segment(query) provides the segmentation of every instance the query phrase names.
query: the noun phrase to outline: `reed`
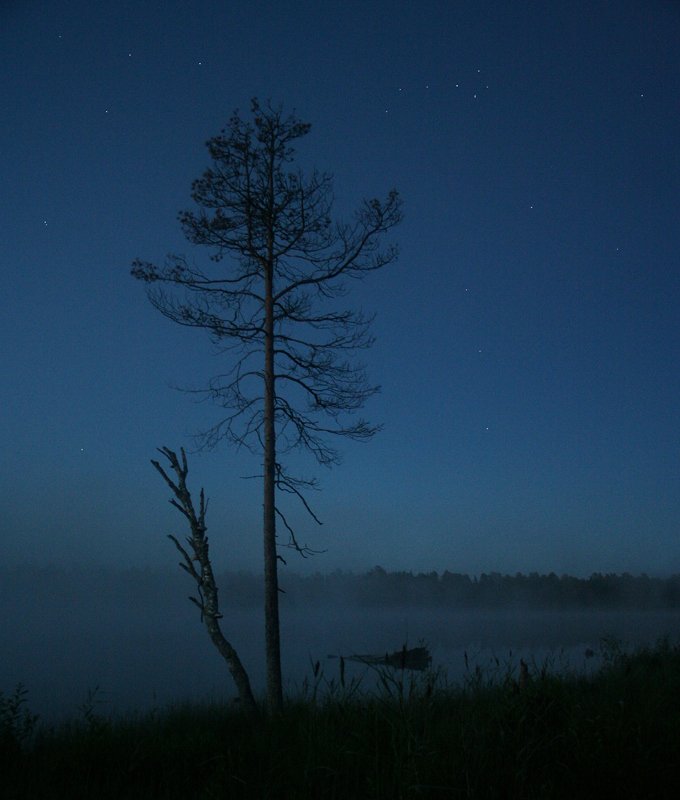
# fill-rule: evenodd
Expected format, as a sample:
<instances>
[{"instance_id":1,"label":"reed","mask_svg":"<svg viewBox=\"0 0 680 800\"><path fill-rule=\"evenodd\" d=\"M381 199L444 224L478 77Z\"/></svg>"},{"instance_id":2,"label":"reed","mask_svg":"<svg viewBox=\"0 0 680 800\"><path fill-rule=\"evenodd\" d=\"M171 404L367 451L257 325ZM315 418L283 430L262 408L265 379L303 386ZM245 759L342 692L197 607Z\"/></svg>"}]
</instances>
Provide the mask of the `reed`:
<instances>
[{"instance_id":1,"label":"reed","mask_svg":"<svg viewBox=\"0 0 680 800\"><path fill-rule=\"evenodd\" d=\"M255 718L231 705L178 706L122 719L100 717L86 701L78 718L53 728L41 726L26 708L26 695L0 696L0 796L8 798L411 798L469 798L680 797L680 647L665 642L629 653L608 646L601 670L590 676L554 673L548 665L504 664L491 676L471 670L463 684L449 685L445 675L432 670L413 676L378 665L377 689L366 690L360 681L325 675L317 665L297 696L287 700L281 713Z\"/></svg>"}]
</instances>

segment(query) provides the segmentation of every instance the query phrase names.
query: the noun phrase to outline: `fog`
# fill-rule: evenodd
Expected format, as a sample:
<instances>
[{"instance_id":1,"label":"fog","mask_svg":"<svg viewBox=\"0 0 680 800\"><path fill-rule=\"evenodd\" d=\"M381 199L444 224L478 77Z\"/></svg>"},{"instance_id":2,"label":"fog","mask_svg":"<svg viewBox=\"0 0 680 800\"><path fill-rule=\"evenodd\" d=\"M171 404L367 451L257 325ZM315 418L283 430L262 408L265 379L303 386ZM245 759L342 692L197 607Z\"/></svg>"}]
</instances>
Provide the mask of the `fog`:
<instances>
[{"instance_id":1,"label":"fog","mask_svg":"<svg viewBox=\"0 0 680 800\"><path fill-rule=\"evenodd\" d=\"M163 707L172 702L232 699L236 694L227 668L210 642L197 610L187 599L193 584L182 574L93 572L89 573L27 570L2 575L0 598L0 690L8 694L20 682L27 688L29 708L47 722L78 715L90 692L98 714L117 714ZM467 664L478 664L490 673L516 668L521 656L536 669L547 661L554 670L593 670L600 662L600 640L614 637L630 647L679 631L680 608L566 608L514 607L476 608L423 603L406 606L363 605L338 590L327 602L282 595L282 652L285 686L289 695L300 691L304 679L311 677L312 663L319 660L326 680L338 679L338 664L327 655L379 654L424 641L431 648L433 667L445 670L450 682L464 680ZM264 654L262 612L245 597L239 604L223 602L223 632L238 650L258 695L264 692ZM364 689L371 690L376 674L360 664L348 665L348 676L363 676Z\"/></svg>"}]
</instances>

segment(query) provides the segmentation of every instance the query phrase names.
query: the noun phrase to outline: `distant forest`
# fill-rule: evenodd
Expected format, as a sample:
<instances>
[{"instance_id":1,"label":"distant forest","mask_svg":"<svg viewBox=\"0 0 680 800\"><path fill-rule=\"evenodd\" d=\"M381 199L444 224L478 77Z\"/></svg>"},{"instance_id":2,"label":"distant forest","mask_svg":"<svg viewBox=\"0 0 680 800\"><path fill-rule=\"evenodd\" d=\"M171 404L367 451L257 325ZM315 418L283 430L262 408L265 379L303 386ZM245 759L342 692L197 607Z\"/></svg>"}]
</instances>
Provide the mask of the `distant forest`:
<instances>
[{"instance_id":1,"label":"distant forest","mask_svg":"<svg viewBox=\"0 0 680 800\"><path fill-rule=\"evenodd\" d=\"M460 608L488 608L515 606L550 608L636 608L641 609L680 608L680 574L663 578L629 574L595 573L588 578L538 573L506 575L494 572L474 576L446 571L438 573L389 572L377 565L365 574L339 571L304 576L284 571L281 576L283 607L332 602L368 607L411 606L440 606ZM0 568L0 600L8 601L25 599L98 602L105 601L166 602L170 599L181 601L194 592L194 584L179 570L172 572L143 569L30 567ZM260 606L262 597L262 579L259 575L243 572L224 572L217 575L222 607Z\"/></svg>"},{"instance_id":2,"label":"distant forest","mask_svg":"<svg viewBox=\"0 0 680 800\"><path fill-rule=\"evenodd\" d=\"M448 571L440 573L389 572L378 566L363 574L335 573L306 576L286 576L283 585L294 603L309 603L328 597L352 601L361 606L431 605L470 608L491 608L503 606L518 606L590 608L680 608L680 575L663 578L654 578L644 575L594 573L588 578L538 573L506 575L497 572L483 573L477 577Z\"/></svg>"}]
</instances>

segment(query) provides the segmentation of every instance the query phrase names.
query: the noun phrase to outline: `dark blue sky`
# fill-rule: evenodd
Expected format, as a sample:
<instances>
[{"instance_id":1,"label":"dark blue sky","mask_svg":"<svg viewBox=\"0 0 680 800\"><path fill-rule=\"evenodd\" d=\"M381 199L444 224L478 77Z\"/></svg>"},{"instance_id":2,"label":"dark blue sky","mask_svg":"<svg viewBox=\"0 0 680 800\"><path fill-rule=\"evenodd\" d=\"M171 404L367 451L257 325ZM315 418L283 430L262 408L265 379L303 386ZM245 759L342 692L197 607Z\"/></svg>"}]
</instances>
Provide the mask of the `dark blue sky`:
<instances>
[{"instance_id":1,"label":"dark blue sky","mask_svg":"<svg viewBox=\"0 0 680 800\"><path fill-rule=\"evenodd\" d=\"M0 248L3 282L1 379L2 491L0 558L4 562L106 563L167 566L176 560L164 533L183 533L180 516L167 505L168 493L148 462L156 446L191 446L190 433L217 422L219 410L171 389L171 385L199 386L224 367L201 333L178 328L155 312L128 271L133 258L161 261L168 251L206 258L183 240L175 215L191 205L189 186L208 164L204 142L254 95L282 103L314 126L298 149L301 165L334 172L338 216L347 215L364 198L399 188L405 204L399 263L353 287L349 303L377 313L376 344L367 356L370 376L383 387L366 412L386 428L370 445L347 445L342 466L320 474L324 491L313 498L323 529L291 509L301 539L328 552L295 569L371 568L470 571L680 571L680 421L678 417L680 320L680 4L673 2L216 2L10 1L0 5L0 180L3 190ZM211 500L208 522L218 566L260 569L260 485L239 478L258 471L255 458L224 448L191 459L193 486L204 485Z\"/></svg>"}]
</instances>

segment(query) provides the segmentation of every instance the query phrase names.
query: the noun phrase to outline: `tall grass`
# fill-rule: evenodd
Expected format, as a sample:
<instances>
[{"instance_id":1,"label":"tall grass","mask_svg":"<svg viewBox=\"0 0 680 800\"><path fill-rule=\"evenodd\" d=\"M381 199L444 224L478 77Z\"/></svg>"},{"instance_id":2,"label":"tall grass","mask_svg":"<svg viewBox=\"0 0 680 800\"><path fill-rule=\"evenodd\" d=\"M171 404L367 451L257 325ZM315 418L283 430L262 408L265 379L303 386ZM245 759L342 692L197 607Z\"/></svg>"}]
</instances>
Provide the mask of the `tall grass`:
<instances>
[{"instance_id":1,"label":"tall grass","mask_svg":"<svg viewBox=\"0 0 680 800\"><path fill-rule=\"evenodd\" d=\"M288 700L282 713L253 720L237 708L218 705L182 706L117 720L98 715L92 702L83 705L79 719L51 728L41 727L25 708L25 693L0 700L0 795L4 798L498 798L609 798L680 797L680 647L662 641L655 647L628 653L608 647L600 670L592 676L556 674L546 665L520 673L519 664L500 665L495 675L470 669L463 684L448 685L446 676L435 671L412 679L400 672L378 670L378 689L364 690L359 680L346 681L344 674L327 678L316 664L298 696Z\"/></svg>"}]
</instances>

